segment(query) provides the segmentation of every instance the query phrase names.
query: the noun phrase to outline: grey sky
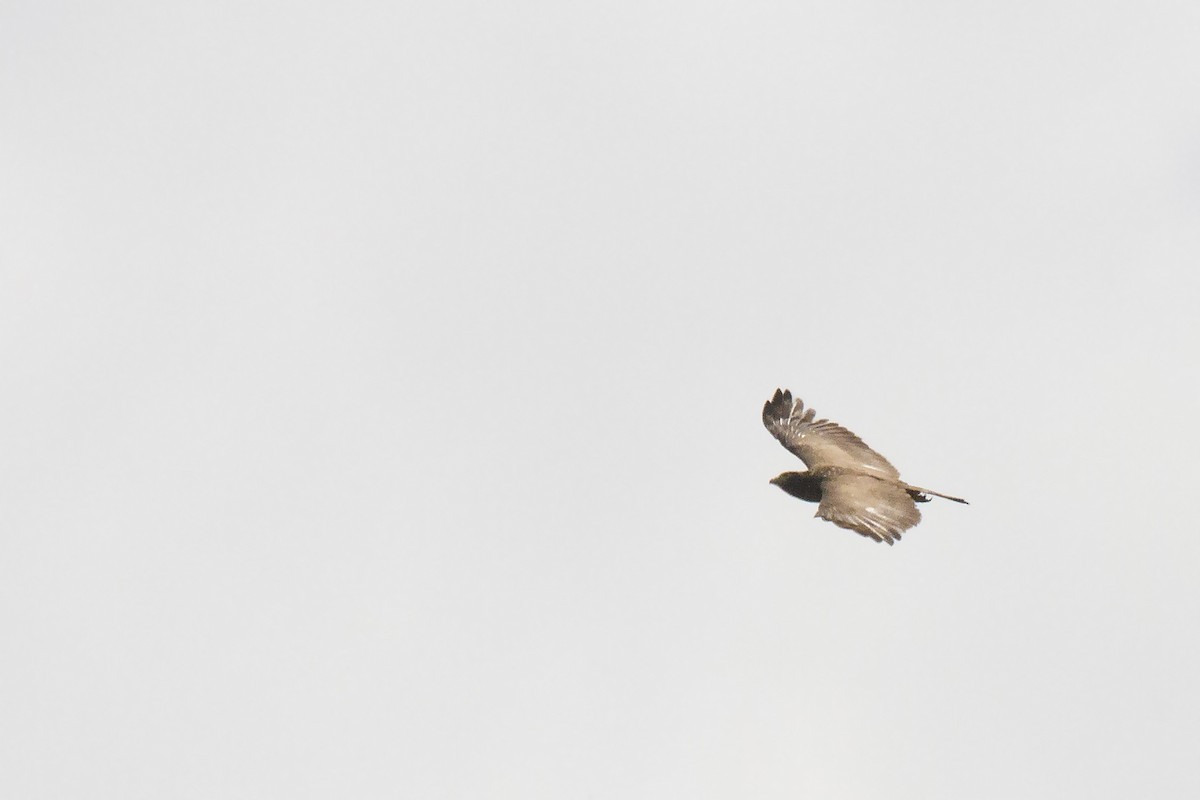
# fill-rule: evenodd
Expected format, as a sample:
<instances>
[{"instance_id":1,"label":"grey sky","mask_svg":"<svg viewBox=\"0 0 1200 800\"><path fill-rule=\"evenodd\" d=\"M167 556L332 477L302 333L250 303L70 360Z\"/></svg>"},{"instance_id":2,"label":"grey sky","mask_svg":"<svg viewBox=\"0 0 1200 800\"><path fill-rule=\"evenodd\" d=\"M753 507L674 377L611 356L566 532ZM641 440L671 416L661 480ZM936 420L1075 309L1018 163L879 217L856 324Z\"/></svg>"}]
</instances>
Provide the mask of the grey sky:
<instances>
[{"instance_id":1,"label":"grey sky","mask_svg":"<svg viewBox=\"0 0 1200 800\"><path fill-rule=\"evenodd\" d=\"M1191 798L1199 794L1200 548L1196 524L1200 262L1200 11L1193 2L904 3L132 3L8 2L0 11L0 628L0 796L31 798ZM972 501L924 506L925 521L891 549L834 527L766 481L799 464L760 427L760 405L778 385L860 434L913 481Z\"/></svg>"}]
</instances>

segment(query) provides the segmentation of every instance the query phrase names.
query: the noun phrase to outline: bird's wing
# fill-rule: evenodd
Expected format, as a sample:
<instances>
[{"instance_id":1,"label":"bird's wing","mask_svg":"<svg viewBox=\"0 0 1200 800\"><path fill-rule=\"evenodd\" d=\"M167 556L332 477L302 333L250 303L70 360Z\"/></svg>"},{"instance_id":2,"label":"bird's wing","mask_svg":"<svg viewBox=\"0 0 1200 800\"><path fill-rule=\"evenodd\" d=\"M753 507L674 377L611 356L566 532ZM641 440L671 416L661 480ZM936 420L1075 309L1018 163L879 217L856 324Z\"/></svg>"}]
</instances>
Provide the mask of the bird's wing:
<instances>
[{"instance_id":1,"label":"bird's wing","mask_svg":"<svg viewBox=\"0 0 1200 800\"><path fill-rule=\"evenodd\" d=\"M828 478L822 482L822 498L815 515L880 542L885 541L890 545L901 538L902 533L920 522L921 516L914 502L905 489L896 484L865 475L843 474Z\"/></svg>"},{"instance_id":2,"label":"bird's wing","mask_svg":"<svg viewBox=\"0 0 1200 800\"><path fill-rule=\"evenodd\" d=\"M815 418L815 411L811 408L806 411L801 400L793 400L790 391L777 390L773 398L763 406L763 424L789 451L804 461L810 469L826 466L838 466L894 478L899 478L899 472L881 455L870 448L852 432L829 420Z\"/></svg>"}]
</instances>

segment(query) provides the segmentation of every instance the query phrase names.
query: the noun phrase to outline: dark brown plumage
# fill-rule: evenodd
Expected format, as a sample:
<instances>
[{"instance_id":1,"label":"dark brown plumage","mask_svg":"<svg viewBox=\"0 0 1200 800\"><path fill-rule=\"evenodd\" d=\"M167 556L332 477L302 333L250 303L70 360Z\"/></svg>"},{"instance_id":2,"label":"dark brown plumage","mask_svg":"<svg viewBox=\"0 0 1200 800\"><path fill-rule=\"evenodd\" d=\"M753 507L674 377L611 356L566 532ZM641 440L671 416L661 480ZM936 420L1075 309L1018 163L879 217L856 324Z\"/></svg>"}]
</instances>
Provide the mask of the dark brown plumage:
<instances>
[{"instance_id":1,"label":"dark brown plumage","mask_svg":"<svg viewBox=\"0 0 1200 800\"><path fill-rule=\"evenodd\" d=\"M806 501L819 503L816 515L837 525L889 545L900 539L903 532L919 523L921 516L915 503L929 501L931 495L961 503L966 500L913 486L900 480L898 470L850 431L829 420L815 418L815 410L805 410L802 400L793 400L790 391L778 390L763 408L763 423L782 445L810 467L806 472L785 472L770 481L789 494Z\"/></svg>"}]
</instances>

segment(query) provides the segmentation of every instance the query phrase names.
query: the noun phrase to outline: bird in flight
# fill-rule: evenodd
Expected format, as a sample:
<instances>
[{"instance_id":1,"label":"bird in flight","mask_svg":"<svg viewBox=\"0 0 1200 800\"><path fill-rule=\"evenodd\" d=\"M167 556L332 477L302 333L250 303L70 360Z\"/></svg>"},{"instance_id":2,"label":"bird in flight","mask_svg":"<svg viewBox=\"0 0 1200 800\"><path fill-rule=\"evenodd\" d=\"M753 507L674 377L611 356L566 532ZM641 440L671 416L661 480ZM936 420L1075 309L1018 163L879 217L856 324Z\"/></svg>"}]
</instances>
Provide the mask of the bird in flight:
<instances>
[{"instance_id":1,"label":"bird in flight","mask_svg":"<svg viewBox=\"0 0 1200 800\"><path fill-rule=\"evenodd\" d=\"M921 516L915 504L931 501L931 495L961 503L965 500L911 485L901 480L897 469L850 431L827 419L815 419L815 411L792 397L790 391L777 389L773 397L763 407L764 426L789 451L801 459L809 469L803 472L785 472L769 481L789 494L806 501L819 503L816 516L875 540L893 545L905 531L919 523Z\"/></svg>"}]
</instances>

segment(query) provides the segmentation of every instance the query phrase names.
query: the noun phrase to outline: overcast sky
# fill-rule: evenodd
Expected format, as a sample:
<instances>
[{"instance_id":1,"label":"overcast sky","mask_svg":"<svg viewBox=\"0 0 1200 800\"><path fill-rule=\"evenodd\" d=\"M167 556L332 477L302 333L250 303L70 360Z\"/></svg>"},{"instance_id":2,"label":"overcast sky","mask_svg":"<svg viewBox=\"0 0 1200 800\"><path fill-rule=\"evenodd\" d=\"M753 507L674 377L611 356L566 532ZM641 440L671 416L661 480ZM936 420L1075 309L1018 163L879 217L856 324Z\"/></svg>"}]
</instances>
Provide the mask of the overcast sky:
<instances>
[{"instance_id":1,"label":"overcast sky","mask_svg":"<svg viewBox=\"0 0 1200 800\"><path fill-rule=\"evenodd\" d=\"M1200 796L1200 531L1196 517L1200 423L1200 8L1193 1L992 3L570 2L9 2L0 12L0 796L19 798L289 798L822 798L1191 798ZM800 465L761 428L760 406L782 386L881 450L910 481L972 501L923 505L924 522L891 548L822 522L767 480Z\"/></svg>"}]
</instances>

